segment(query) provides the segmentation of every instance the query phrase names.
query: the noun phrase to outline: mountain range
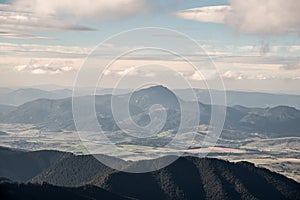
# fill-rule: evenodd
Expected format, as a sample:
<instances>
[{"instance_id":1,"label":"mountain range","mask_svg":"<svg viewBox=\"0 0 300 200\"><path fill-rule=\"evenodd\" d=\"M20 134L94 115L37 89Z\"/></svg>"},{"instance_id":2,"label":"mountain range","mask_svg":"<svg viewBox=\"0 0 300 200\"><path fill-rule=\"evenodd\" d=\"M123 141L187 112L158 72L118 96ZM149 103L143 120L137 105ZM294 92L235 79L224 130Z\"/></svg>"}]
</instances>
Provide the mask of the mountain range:
<instances>
[{"instance_id":1,"label":"mountain range","mask_svg":"<svg viewBox=\"0 0 300 200\"><path fill-rule=\"evenodd\" d=\"M58 99L70 97L72 95L72 91L70 90L65 89L49 91L31 88L20 88L22 89L12 90L5 90L1 92L3 93L0 93L0 104L15 106L17 106L25 103L31 101L39 99ZM4 92L4 91L6 91L8 92Z\"/></svg>"},{"instance_id":2,"label":"mountain range","mask_svg":"<svg viewBox=\"0 0 300 200\"><path fill-rule=\"evenodd\" d=\"M227 112L224 129L233 130L239 132L254 133L258 132L270 136L299 136L300 132L300 111L295 108L287 106L279 106L271 108L250 108L242 106L235 106L225 108ZM72 108L72 98L66 98L64 99L40 99L28 102L17 107L13 107L5 108L0 117L1 123L24 123L33 124L41 129L53 131L68 130L75 130L73 119ZM165 125L161 131L176 131L180 122L180 103L184 103L188 105L190 102L179 99L168 89L162 86L156 86L137 91L132 94L130 100L130 110L131 116L137 124L144 125L148 123L150 119L148 113L148 109L155 104L159 104L166 108L167 114L167 120ZM111 95L96 95L95 102L96 113L99 122L105 131L114 131L119 129L112 114L111 105ZM201 120L198 124L204 124L208 125L211 117L211 105L198 102L200 110L200 116ZM123 107L127 103L123 101L127 94L125 95L119 95L115 96L119 106ZM82 102L94 97L88 96L76 97ZM194 112L192 109L188 112Z\"/></svg>"},{"instance_id":3,"label":"mountain range","mask_svg":"<svg viewBox=\"0 0 300 200\"><path fill-rule=\"evenodd\" d=\"M0 180L0 199L7 200L35 199L51 200L55 199L59 200L61 199L84 200L98 199L121 200L127 200L130 198L119 196L121 195L114 194L98 187L89 185L80 187L73 188L61 187L56 186L45 183L41 184L23 183L18 183L7 180Z\"/></svg>"},{"instance_id":4,"label":"mountain range","mask_svg":"<svg viewBox=\"0 0 300 200\"><path fill-rule=\"evenodd\" d=\"M157 171L145 173L127 173L114 170L107 167L90 155L85 156L55 151L48 151L26 152L4 148L0 148L0 157L1 161L0 172L0 176L3 177L0 182L0 196L8 196L8 199L23 199L23 197L41 198L44 197L57 197L60 199L67 197L72 197L75 199L85 199L82 197L93 197L95 199L110 199L110 195L115 199L122 198L145 199L262 199L291 199L295 200L300 199L300 184L279 174L263 168L258 168L253 164L245 161L234 163L222 160L209 158L183 157L179 158L172 164ZM139 161L140 166L150 161ZM19 181L28 182L25 184L15 183L14 181ZM28 170L33 167L35 170Z\"/></svg>"},{"instance_id":5,"label":"mountain range","mask_svg":"<svg viewBox=\"0 0 300 200\"><path fill-rule=\"evenodd\" d=\"M226 102L228 106L232 106L239 105L253 108L258 107L263 108L280 106L281 105L293 107L300 109L300 95L290 94L278 94L258 92L229 91L224 91L226 92ZM33 101L39 99L58 99L70 97L72 96L72 89L61 87L39 87L37 86L32 88L21 88L17 89L3 88L0 87L0 104L18 106L25 103L29 101ZM205 104L211 104L211 94L217 96L223 93L222 91L201 89L193 88L194 91L199 101ZM130 90L126 89L118 89L114 90L110 88L97 88L96 93L98 95L111 94L113 90L117 94L124 94L129 93ZM189 96L191 95L188 95L190 90L184 89L176 89L176 94L178 94L183 100L190 101ZM77 92L79 94L82 96L94 93L94 88L79 88Z\"/></svg>"},{"instance_id":6,"label":"mountain range","mask_svg":"<svg viewBox=\"0 0 300 200\"><path fill-rule=\"evenodd\" d=\"M242 105L242 106L254 108L257 107L263 108L280 106L281 105L293 107L300 109L300 96L293 94L276 94L259 92L229 91L225 91L226 95L226 102L228 106ZM200 101L206 104L211 104L211 95L218 96L225 92L217 90L194 89L194 91L199 101ZM184 89L180 89L176 91L178 95L185 100L189 100L188 90Z\"/></svg>"}]
</instances>

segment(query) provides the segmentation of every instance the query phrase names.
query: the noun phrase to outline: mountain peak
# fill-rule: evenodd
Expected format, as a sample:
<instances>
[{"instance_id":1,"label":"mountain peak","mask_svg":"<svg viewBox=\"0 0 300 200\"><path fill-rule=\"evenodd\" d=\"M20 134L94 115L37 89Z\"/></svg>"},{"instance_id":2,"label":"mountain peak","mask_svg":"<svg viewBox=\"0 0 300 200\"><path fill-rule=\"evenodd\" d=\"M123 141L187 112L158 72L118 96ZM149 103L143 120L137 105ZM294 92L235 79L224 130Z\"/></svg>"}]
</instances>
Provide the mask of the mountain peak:
<instances>
[{"instance_id":1,"label":"mountain peak","mask_svg":"<svg viewBox=\"0 0 300 200\"><path fill-rule=\"evenodd\" d=\"M179 104L177 97L173 92L166 87L161 85L156 85L158 86L154 86L147 88L142 89L137 91L133 93L131 97L131 101L138 105L143 107L147 107L152 105L157 104L163 105L167 107L174 107L178 108Z\"/></svg>"},{"instance_id":2,"label":"mountain peak","mask_svg":"<svg viewBox=\"0 0 300 200\"><path fill-rule=\"evenodd\" d=\"M293 112L297 111L297 109L293 107L287 106L278 106L268 109L272 112Z\"/></svg>"},{"instance_id":3,"label":"mountain peak","mask_svg":"<svg viewBox=\"0 0 300 200\"><path fill-rule=\"evenodd\" d=\"M152 91L150 90L155 91L159 91L172 92L170 89L162 85L154 85L146 88L144 88L138 91Z\"/></svg>"}]
</instances>

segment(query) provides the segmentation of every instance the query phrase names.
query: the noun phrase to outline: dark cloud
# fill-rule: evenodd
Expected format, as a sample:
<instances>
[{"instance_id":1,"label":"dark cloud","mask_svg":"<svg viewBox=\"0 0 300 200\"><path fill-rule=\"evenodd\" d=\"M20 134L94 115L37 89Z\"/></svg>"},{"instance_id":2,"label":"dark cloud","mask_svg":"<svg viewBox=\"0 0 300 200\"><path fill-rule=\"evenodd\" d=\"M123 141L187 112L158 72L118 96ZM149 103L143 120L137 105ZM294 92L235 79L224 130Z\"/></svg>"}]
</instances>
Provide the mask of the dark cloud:
<instances>
[{"instance_id":1,"label":"dark cloud","mask_svg":"<svg viewBox=\"0 0 300 200\"><path fill-rule=\"evenodd\" d=\"M262 54L263 55L270 52L270 46L268 41L262 41L260 47L259 51L261 55Z\"/></svg>"}]
</instances>

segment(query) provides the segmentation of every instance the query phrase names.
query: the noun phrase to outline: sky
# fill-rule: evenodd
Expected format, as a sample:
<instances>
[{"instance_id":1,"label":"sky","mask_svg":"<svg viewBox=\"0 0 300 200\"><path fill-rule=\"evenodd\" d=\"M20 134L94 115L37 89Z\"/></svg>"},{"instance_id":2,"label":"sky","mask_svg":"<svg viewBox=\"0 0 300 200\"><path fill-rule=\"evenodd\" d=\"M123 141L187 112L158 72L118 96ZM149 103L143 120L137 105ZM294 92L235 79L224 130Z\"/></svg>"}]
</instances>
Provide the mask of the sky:
<instances>
[{"instance_id":1,"label":"sky","mask_svg":"<svg viewBox=\"0 0 300 200\"><path fill-rule=\"evenodd\" d=\"M139 84L151 82L170 84L174 87L180 88L185 87L177 82L179 78L183 79L193 87L222 89L215 82L222 79L225 90L261 91L300 94L300 38L300 0L294 0L227 0L115 0L111 1L101 0L0 0L0 62L1 72L0 87L26 87L52 84L66 86L72 86L78 76L82 77L82 86L94 86L91 76L97 76L97 87L114 87L118 83L122 83L123 88L135 87ZM197 67L196 71L188 62ZM117 59L120 54L126 54Z\"/></svg>"}]
</instances>

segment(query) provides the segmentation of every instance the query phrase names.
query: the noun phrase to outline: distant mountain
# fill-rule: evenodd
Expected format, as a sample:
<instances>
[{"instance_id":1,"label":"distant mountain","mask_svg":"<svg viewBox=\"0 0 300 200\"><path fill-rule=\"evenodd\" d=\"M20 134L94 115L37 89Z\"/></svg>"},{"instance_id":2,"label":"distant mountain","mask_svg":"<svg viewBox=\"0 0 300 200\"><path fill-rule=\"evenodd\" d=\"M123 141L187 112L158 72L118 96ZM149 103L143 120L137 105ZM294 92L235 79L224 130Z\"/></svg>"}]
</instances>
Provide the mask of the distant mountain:
<instances>
[{"instance_id":1,"label":"distant mountain","mask_svg":"<svg viewBox=\"0 0 300 200\"><path fill-rule=\"evenodd\" d=\"M232 106L239 105L253 108L258 107L263 108L280 106L281 105L293 107L300 109L300 95L280 94L276 94L257 92L226 91L226 95L227 99L226 101L228 106ZM26 88L21 88L16 90L8 88L0 88L0 104L18 106L24 103L42 98L47 99L58 99L67 98L72 96L72 88L65 88L61 86L48 86L44 87L40 87ZM211 104L211 94L219 95L222 91L215 90L193 89L199 101L205 104ZM122 89L101 88L97 88L96 93L98 95L111 94L113 90L117 95L129 93L130 90ZM180 97L182 99L186 101L190 101L189 96L189 90L185 89L177 89L176 92ZM93 94L95 88L79 88L77 92L78 96L83 96ZM168 89L161 86L155 86L151 88L159 97L159 91L164 92L164 89ZM140 95L143 95L144 92L151 93L150 88L139 90ZM145 100L141 101L140 98L140 103L145 102Z\"/></svg>"},{"instance_id":2,"label":"distant mountain","mask_svg":"<svg viewBox=\"0 0 300 200\"><path fill-rule=\"evenodd\" d=\"M0 104L11 105L17 106L27 102L35 100L44 98L45 99L59 99L69 97L71 96L72 92L71 90L63 90L47 91L31 88L27 88L23 89L19 89L12 91L8 93L0 94Z\"/></svg>"},{"instance_id":3,"label":"distant mountain","mask_svg":"<svg viewBox=\"0 0 300 200\"><path fill-rule=\"evenodd\" d=\"M43 184L23 183L17 183L6 181L0 182L0 199L7 200L16 200L33 199L54 200L52 199L61 200L71 199L74 200L85 200L98 199L121 200L125 200L130 198L123 197L112 193L100 188L93 186L84 186L75 188L59 187L44 183Z\"/></svg>"},{"instance_id":4,"label":"distant mountain","mask_svg":"<svg viewBox=\"0 0 300 200\"><path fill-rule=\"evenodd\" d=\"M56 99L60 98L58 99L70 97L72 96L72 90L68 89L59 89L57 90L53 90L49 91L53 94L54 94L54 98Z\"/></svg>"},{"instance_id":5,"label":"distant mountain","mask_svg":"<svg viewBox=\"0 0 300 200\"><path fill-rule=\"evenodd\" d=\"M179 103L177 98L175 94L167 88L163 86L159 85L160 86L155 86L139 90L133 93L130 99L130 103L145 109L152 105L157 104L163 105L165 107L179 109Z\"/></svg>"},{"instance_id":6,"label":"distant mountain","mask_svg":"<svg viewBox=\"0 0 300 200\"><path fill-rule=\"evenodd\" d=\"M120 172L106 167L96 160L91 156L77 156L67 153L62 153L66 155L63 159L51 162L53 164L31 180L36 183L49 182L56 185L63 186L76 186L93 185L104 189L112 193L136 199L232 199L288 199L295 200L300 199L300 184L292 180L281 175L263 168L258 168L253 164L246 162L233 163L217 159L207 158L185 157L180 158L170 165L157 171L139 174ZM68 191L76 189L66 188L60 188L67 191L61 193L54 190L59 188L47 184L40 185L36 184L19 184L19 191L14 183L4 184L0 184L0 191L5 194L10 190L15 192L9 194L15 194L34 195L38 194L42 191L50 196L54 194L68 194ZM20 165L29 158L24 152L14 151L10 150L10 155L15 154L16 164ZM54 151L45 151L49 154L44 154L42 158L34 154L40 155L40 152L31 152L30 156L43 160L49 160L48 156L52 156L58 153ZM96 188L91 186L84 186L84 190L78 189L89 195L95 194L96 189L91 192L89 188ZM139 161L131 164L142 166L148 165L150 161ZM1 176L6 175L1 172ZM0 158L2 162L2 154Z\"/></svg>"},{"instance_id":7,"label":"distant mountain","mask_svg":"<svg viewBox=\"0 0 300 200\"><path fill-rule=\"evenodd\" d=\"M52 99L40 99L29 102L17 107L16 109L8 113L2 117L1 121L7 123L28 123L35 124L42 128L54 131L62 129L74 130L74 125L72 111L72 99L70 98L56 100ZM147 120L147 110L151 105L160 104L166 107L175 108L179 108L179 104L175 95L170 91L168 89L160 86L150 88L141 90L134 93L133 94L130 100L131 108L132 113L137 115L137 122L146 123L142 121ZM111 95L103 95L99 96L96 96L96 109L99 120L105 130L113 130L117 129L112 116L111 105ZM123 107L125 94L117 96L118 105ZM87 96L83 97L77 97L83 102L92 97Z\"/></svg>"},{"instance_id":8,"label":"distant mountain","mask_svg":"<svg viewBox=\"0 0 300 200\"><path fill-rule=\"evenodd\" d=\"M11 111L15 108L17 107L13 106L5 105L0 104L0 116L5 114Z\"/></svg>"},{"instance_id":9,"label":"distant mountain","mask_svg":"<svg viewBox=\"0 0 300 200\"><path fill-rule=\"evenodd\" d=\"M40 99L29 102L22 105L0 117L0 121L7 123L20 123L35 124L40 128L44 130L59 131L62 129L69 130L74 130L75 128L73 119L72 106L72 98L67 98L65 99L60 99L56 100L52 99ZM114 127L114 122L112 118L110 100L112 95L105 95L101 96L96 96L96 110L99 115L99 119L103 122L108 129ZM78 97L83 102L92 97Z\"/></svg>"},{"instance_id":10,"label":"distant mountain","mask_svg":"<svg viewBox=\"0 0 300 200\"><path fill-rule=\"evenodd\" d=\"M72 87L73 86L67 86L52 84L44 84L40 85L33 85L28 87L28 88L32 88L37 89L49 91L55 90L70 89L71 91Z\"/></svg>"},{"instance_id":11,"label":"distant mountain","mask_svg":"<svg viewBox=\"0 0 300 200\"><path fill-rule=\"evenodd\" d=\"M299 135L300 119L299 114L299 110L284 106L279 107L262 109L258 108L248 108L239 106L231 107L227 107L227 114L224 128L230 130L241 132L247 132L251 133L256 132L273 136L295 136ZM71 98L57 100L41 99L26 103L22 105L2 116L1 121L5 123L28 123L36 125L43 130L58 131L63 129L74 130L74 125L72 111L72 102ZM178 127L180 120L179 102L174 94L166 88L161 86L157 86L137 91L132 94L130 101L130 108L132 116L135 122L141 125L149 123L149 118L147 110L151 105L160 104L167 108L167 122L161 131L168 131L166 130L176 131ZM115 122L111 110L111 95L103 95L101 96L96 96L96 111L99 122L104 130L109 131L117 131L118 127ZM208 124L210 119L211 106L199 103L201 118L201 124ZM123 101L124 95L120 95L116 97L120 103L118 103L122 108L127 103ZM83 102L90 97L79 97ZM126 123L126 118L123 122ZM190 112L194 112L192 109ZM89 124L87 120L86 124ZM222 135L229 137L231 136Z\"/></svg>"},{"instance_id":12,"label":"distant mountain","mask_svg":"<svg viewBox=\"0 0 300 200\"><path fill-rule=\"evenodd\" d=\"M282 105L293 107L300 109L300 95L282 94L277 94L258 92L227 91L226 90L226 95L227 99L226 101L228 106L232 106L239 105L252 108L257 107L263 108L270 107L274 107ZM26 88L22 88L15 90L8 88L0 88L0 104L16 105L20 105L27 102L42 98L53 99L58 99L70 97L72 96L72 91L71 87L67 88L60 86L50 86L44 87L40 87ZM210 94L218 95L222 92L217 90L213 90L197 89L195 87L194 91L199 101L205 104L211 104L210 98L211 98ZM113 90L117 95L129 93L130 90L122 89L103 88L99 88L95 91L97 95L111 94ZM183 100L190 101L189 96L189 90L185 89L177 89L176 92ZM94 88L79 88L77 92L80 96L89 95L94 93ZM161 89L164 87L162 86L155 86Z\"/></svg>"},{"instance_id":13,"label":"distant mountain","mask_svg":"<svg viewBox=\"0 0 300 200\"><path fill-rule=\"evenodd\" d=\"M274 133L276 137L279 136L299 136L300 132L300 111L294 108L286 106L280 106L272 108L249 108L241 106L236 106L232 107L227 107L226 119L224 128L230 130L252 133L258 132L269 135ZM70 130L74 130L75 126L73 121L72 106L72 98L55 100L51 99L40 99L26 103L16 108L2 116L0 114L0 121L4 123L25 123L34 124L44 130L59 131L63 129ZM162 86L156 86L136 91L132 94L130 100L130 112L134 121L138 124L143 125L148 124L150 119L148 114L148 110L152 105L157 104L164 106L167 112L167 122L161 131L168 131L166 130L176 131L179 125L181 115L180 112L180 103L185 103L189 109L189 102L184 102L176 97L170 90ZM111 107L111 95L98 95L95 99L95 103L96 113L103 130L110 131L114 131L119 129L113 118ZM201 119L200 124L208 124L211 117L211 106L199 102L200 114ZM128 103L124 102L127 94L116 96L118 107L123 108ZM76 97L83 102L90 98L94 98L89 95L84 97ZM127 118L124 118L122 123L127 123ZM195 112L192 108L189 113ZM189 121L194 119L185 119ZM89 124L87 119L86 124Z\"/></svg>"},{"instance_id":14,"label":"distant mountain","mask_svg":"<svg viewBox=\"0 0 300 200\"><path fill-rule=\"evenodd\" d=\"M5 94L13 91L13 89L2 87L0 87L0 95L3 94Z\"/></svg>"},{"instance_id":15,"label":"distant mountain","mask_svg":"<svg viewBox=\"0 0 300 200\"><path fill-rule=\"evenodd\" d=\"M74 129L74 126L72 110L72 104L71 99L54 100L46 99L41 99L26 103L20 106L8 113L3 116L3 122L14 123L26 123L35 124L42 128L48 129L54 131L62 129Z\"/></svg>"},{"instance_id":16,"label":"distant mountain","mask_svg":"<svg viewBox=\"0 0 300 200\"><path fill-rule=\"evenodd\" d=\"M251 129L249 130L260 132L277 133L283 135L286 133L293 133L295 134L300 133L300 128L299 124L300 120L300 110L291 107L283 106L280 106L272 108L260 109L261 110L256 109L247 113L240 121L246 129Z\"/></svg>"},{"instance_id":17,"label":"distant mountain","mask_svg":"<svg viewBox=\"0 0 300 200\"><path fill-rule=\"evenodd\" d=\"M258 92L252 92L232 91L226 91L226 102L228 106L242 105L242 106L255 108L256 107L264 108L269 107L274 107L282 105L293 107L300 109L300 95L279 94L275 94ZM203 89L194 89L199 101L206 104L211 104L210 98L211 100L210 94L218 95L222 93L221 91L213 90L208 91ZM177 90L178 94L180 95L182 99L187 100L188 91L184 89L179 89L181 90Z\"/></svg>"}]
</instances>

